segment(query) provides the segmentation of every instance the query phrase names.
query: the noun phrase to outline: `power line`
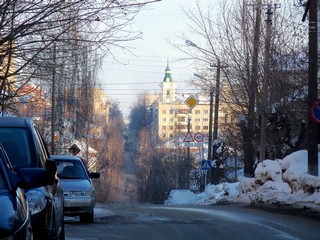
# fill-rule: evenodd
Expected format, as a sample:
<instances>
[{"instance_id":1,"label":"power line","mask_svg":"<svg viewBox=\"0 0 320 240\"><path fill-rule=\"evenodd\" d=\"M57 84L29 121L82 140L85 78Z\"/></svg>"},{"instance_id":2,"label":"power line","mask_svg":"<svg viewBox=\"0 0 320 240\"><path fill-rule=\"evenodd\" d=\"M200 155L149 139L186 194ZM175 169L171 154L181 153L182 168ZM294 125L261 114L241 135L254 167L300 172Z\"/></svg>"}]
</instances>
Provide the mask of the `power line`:
<instances>
[{"instance_id":1,"label":"power line","mask_svg":"<svg viewBox=\"0 0 320 240\"><path fill-rule=\"evenodd\" d=\"M153 82L147 81L149 82L130 82L114 83L100 83L96 84L99 86L102 85L104 86L105 84L106 86L111 85L128 85L132 84L137 85L143 84L141 85L150 84L156 84L158 85L162 82ZM187 83L184 81L176 81L174 82Z\"/></svg>"},{"instance_id":2,"label":"power line","mask_svg":"<svg viewBox=\"0 0 320 240\"><path fill-rule=\"evenodd\" d=\"M102 69L106 69L118 71L134 72L145 73L155 74L159 74L161 73L160 72L144 71L135 70L131 69L121 69L113 68L105 67ZM175 75L182 75L189 76L189 74L177 73L172 74ZM162 75L164 73L162 72L161 72ZM190 76L192 75L191 73Z\"/></svg>"}]
</instances>

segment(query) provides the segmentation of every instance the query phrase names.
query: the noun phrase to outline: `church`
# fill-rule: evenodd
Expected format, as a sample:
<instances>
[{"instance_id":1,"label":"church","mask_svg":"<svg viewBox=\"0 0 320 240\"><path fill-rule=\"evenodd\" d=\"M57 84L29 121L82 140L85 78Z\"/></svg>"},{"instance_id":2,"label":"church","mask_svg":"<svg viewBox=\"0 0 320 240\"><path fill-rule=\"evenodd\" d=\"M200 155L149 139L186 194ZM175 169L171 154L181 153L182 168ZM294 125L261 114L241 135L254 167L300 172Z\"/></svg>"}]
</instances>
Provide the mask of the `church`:
<instances>
[{"instance_id":1,"label":"church","mask_svg":"<svg viewBox=\"0 0 320 240\"><path fill-rule=\"evenodd\" d=\"M165 74L163 80L160 84L160 95L157 104L153 105L155 120L157 129L157 133L159 140L166 141L174 140L177 141L182 142L188 131L188 124L189 126L189 131L192 136L197 133L202 133L205 137L204 141L206 142L209 131L209 115L210 105L208 97L197 95L192 96L197 100L198 104L191 109L185 102L191 94L183 93L177 93L177 86L173 79L170 67L168 62L165 70Z\"/></svg>"}]
</instances>

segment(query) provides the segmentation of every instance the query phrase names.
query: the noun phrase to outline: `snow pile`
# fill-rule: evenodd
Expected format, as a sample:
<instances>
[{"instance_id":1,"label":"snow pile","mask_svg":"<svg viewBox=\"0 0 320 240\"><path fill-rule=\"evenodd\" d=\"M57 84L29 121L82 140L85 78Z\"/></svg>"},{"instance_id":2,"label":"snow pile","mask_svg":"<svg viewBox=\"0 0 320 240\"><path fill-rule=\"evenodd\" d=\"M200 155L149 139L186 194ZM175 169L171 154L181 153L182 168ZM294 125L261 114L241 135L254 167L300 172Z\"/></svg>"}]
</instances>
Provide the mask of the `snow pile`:
<instances>
[{"instance_id":1,"label":"snow pile","mask_svg":"<svg viewBox=\"0 0 320 240\"><path fill-rule=\"evenodd\" d=\"M241 202L257 204L262 204L291 205L297 207L307 207L314 210L320 211L320 177L307 174L307 151L303 150L291 154L283 159L271 160L266 160L258 164L256 169L254 178L241 177L237 183L224 183L216 185L207 185L204 192L196 194L188 190L173 190L164 204L214 204L224 202ZM320 174L320 164L318 167Z\"/></svg>"}]
</instances>

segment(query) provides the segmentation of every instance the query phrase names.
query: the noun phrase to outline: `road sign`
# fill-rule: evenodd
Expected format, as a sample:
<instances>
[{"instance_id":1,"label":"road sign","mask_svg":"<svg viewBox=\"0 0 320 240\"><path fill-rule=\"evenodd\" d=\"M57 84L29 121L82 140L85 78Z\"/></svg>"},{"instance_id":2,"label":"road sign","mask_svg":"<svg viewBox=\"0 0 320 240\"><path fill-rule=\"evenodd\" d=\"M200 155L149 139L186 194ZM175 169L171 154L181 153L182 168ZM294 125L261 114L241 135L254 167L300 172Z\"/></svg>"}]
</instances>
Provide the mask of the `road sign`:
<instances>
[{"instance_id":1,"label":"road sign","mask_svg":"<svg viewBox=\"0 0 320 240\"><path fill-rule=\"evenodd\" d=\"M201 165L201 170L209 170L212 166L212 161L210 160L202 160Z\"/></svg>"},{"instance_id":2,"label":"road sign","mask_svg":"<svg viewBox=\"0 0 320 240\"><path fill-rule=\"evenodd\" d=\"M194 143L192 142L184 142L184 146L186 147L190 147L190 148L194 147Z\"/></svg>"},{"instance_id":3,"label":"road sign","mask_svg":"<svg viewBox=\"0 0 320 240\"><path fill-rule=\"evenodd\" d=\"M198 147L199 148L203 147L203 142L195 142L193 145L193 147Z\"/></svg>"},{"instance_id":4,"label":"road sign","mask_svg":"<svg viewBox=\"0 0 320 240\"><path fill-rule=\"evenodd\" d=\"M195 97L191 95L192 96L190 96L185 100L185 104L191 109L192 109L197 105L198 105L199 102L198 101Z\"/></svg>"},{"instance_id":5,"label":"road sign","mask_svg":"<svg viewBox=\"0 0 320 240\"><path fill-rule=\"evenodd\" d=\"M204 139L204 135L200 132L196 132L198 133L194 134L194 140L197 142L202 142Z\"/></svg>"},{"instance_id":6,"label":"road sign","mask_svg":"<svg viewBox=\"0 0 320 240\"><path fill-rule=\"evenodd\" d=\"M312 105L310 109L310 114L312 118L314 121L315 122L318 124L320 124L320 100L316 100L318 101L315 101Z\"/></svg>"},{"instance_id":7,"label":"road sign","mask_svg":"<svg viewBox=\"0 0 320 240\"><path fill-rule=\"evenodd\" d=\"M183 142L194 142L194 140L190 132L188 132L185 136L183 140Z\"/></svg>"}]
</instances>

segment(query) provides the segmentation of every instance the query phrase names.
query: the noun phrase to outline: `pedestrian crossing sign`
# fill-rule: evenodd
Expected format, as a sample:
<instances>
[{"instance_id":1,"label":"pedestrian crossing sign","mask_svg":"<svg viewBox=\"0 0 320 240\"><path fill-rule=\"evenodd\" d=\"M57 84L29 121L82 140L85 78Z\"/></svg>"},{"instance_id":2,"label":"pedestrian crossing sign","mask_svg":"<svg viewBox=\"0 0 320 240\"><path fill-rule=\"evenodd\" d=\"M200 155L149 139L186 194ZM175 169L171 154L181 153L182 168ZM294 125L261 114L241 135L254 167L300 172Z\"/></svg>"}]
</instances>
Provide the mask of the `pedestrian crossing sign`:
<instances>
[{"instance_id":1,"label":"pedestrian crossing sign","mask_svg":"<svg viewBox=\"0 0 320 240\"><path fill-rule=\"evenodd\" d=\"M201 165L201 170L209 170L212 166L212 161L210 160L202 160Z\"/></svg>"}]
</instances>

